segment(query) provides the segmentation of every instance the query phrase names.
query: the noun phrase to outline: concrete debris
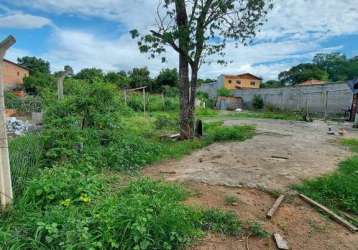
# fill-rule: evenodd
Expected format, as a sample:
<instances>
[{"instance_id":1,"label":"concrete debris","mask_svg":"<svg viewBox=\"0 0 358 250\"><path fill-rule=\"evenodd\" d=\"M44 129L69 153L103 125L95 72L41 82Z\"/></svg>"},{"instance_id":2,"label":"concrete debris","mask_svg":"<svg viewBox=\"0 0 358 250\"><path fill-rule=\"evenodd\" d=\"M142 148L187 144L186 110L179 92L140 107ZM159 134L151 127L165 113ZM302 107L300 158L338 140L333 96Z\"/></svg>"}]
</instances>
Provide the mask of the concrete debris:
<instances>
[{"instance_id":1,"label":"concrete debris","mask_svg":"<svg viewBox=\"0 0 358 250\"><path fill-rule=\"evenodd\" d=\"M9 117L11 118L7 118L6 124L7 130L8 133L12 133L16 135L21 135L26 132L30 130L32 126L28 121L25 121L19 120L15 117Z\"/></svg>"}]
</instances>

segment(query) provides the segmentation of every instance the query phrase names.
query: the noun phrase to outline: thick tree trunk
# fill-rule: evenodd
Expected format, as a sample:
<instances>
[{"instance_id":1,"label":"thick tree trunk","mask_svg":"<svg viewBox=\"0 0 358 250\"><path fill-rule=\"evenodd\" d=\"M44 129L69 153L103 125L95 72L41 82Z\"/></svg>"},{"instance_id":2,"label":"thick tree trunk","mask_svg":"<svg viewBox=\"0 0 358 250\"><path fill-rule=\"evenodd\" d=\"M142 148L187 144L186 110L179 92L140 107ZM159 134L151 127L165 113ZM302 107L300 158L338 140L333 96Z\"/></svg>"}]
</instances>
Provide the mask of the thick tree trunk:
<instances>
[{"instance_id":1,"label":"thick tree trunk","mask_svg":"<svg viewBox=\"0 0 358 250\"><path fill-rule=\"evenodd\" d=\"M189 115L188 113L190 123L190 127L191 127L193 132L194 132L195 122L195 108L196 92L198 73L198 68L194 66L194 67L190 68L192 69L191 76L190 92L189 105Z\"/></svg>"},{"instance_id":2,"label":"thick tree trunk","mask_svg":"<svg viewBox=\"0 0 358 250\"><path fill-rule=\"evenodd\" d=\"M180 58L179 69L180 101L180 134L181 139L187 139L192 138L192 129L190 125L190 116L189 118L190 103L189 98L190 100L189 89L189 66L187 62L183 56L179 56Z\"/></svg>"},{"instance_id":3,"label":"thick tree trunk","mask_svg":"<svg viewBox=\"0 0 358 250\"><path fill-rule=\"evenodd\" d=\"M194 132L193 122L191 118L190 94L189 73L189 63L188 54L190 38L189 35L188 18L186 9L186 5L185 1L181 0L176 0L175 2L177 15L176 20L179 32L179 77L180 99L180 135L181 139L188 139L193 138Z\"/></svg>"}]
</instances>

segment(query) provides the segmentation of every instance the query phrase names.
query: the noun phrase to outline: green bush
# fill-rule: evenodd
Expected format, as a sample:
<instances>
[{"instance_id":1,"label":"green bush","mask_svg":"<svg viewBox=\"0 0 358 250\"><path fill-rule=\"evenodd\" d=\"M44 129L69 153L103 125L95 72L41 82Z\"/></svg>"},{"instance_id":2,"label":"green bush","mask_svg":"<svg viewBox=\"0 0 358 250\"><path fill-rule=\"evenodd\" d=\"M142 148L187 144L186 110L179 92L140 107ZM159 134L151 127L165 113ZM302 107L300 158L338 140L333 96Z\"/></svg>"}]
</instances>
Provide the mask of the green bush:
<instances>
[{"instance_id":1,"label":"green bush","mask_svg":"<svg viewBox=\"0 0 358 250\"><path fill-rule=\"evenodd\" d=\"M169 114L165 113L160 113L155 116L155 128L158 129L178 129L179 123L178 119L176 116L174 117Z\"/></svg>"},{"instance_id":2,"label":"green bush","mask_svg":"<svg viewBox=\"0 0 358 250\"><path fill-rule=\"evenodd\" d=\"M5 104L6 108L11 109L19 109L21 107L22 103L21 99L17 96L11 91L6 91L4 94L5 100Z\"/></svg>"},{"instance_id":3,"label":"green bush","mask_svg":"<svg viewBox=\"0 0 358 250\"><path fill-rule=\"evenodd\" d=\"M220 96L227 97L232 96L232 92L228 89L225 88L225 87L221 87L223 88L218 89L218 94L217 92L218 96Z\"/></svg>"},{"instance_id":4,"label":"green bush","mask_svg":"<svg viewBox=\"0 0 358 250\"><path fill-rule=\"evenodd\" d=\"M51 205L61 205L65 207L72 206L70 205L81 203L87 204L102 190L103 186L102 182L100 182L98 177L94 175L92 170L86 166L78 166L74 167L70 165L62 167L56 167L44 170L41 175L33 179L29 184L21 199L20 204L24 203L40 209L43 209Z\"/></svg>"},{"instance_id":5,"label":"green bush","mask_svg":"<svg viewBox=\"0 0 358 250\"><path fill-rule=\"evenodd\" d=\"M254 95L252 103L253 108L259 110L259 109L263 109L264 105L264 102L261 96L259 95Z\"/></svg>"}]
</instances>

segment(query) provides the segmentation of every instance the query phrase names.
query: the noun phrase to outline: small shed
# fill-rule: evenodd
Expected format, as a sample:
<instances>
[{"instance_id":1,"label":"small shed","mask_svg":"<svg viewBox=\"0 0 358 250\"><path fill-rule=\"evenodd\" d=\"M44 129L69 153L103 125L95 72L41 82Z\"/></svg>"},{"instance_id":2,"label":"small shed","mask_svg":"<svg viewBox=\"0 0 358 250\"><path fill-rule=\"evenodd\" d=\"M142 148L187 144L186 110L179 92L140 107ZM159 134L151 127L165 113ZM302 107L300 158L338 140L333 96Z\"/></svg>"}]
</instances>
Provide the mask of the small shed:
<instances>
[{"instance_id":1,"label":"small shed","mask_svg":"<svg viewBox=\"0 0 358 250\"><path fill-rule=\"evenodd\" d=\"M222 110L235 110L239 108L243 109L243 99L240 97L236 97L230 96L228 97L224 96L220 96L217 98L216 107L217 109Z\"/></svg>"}]
</instances>

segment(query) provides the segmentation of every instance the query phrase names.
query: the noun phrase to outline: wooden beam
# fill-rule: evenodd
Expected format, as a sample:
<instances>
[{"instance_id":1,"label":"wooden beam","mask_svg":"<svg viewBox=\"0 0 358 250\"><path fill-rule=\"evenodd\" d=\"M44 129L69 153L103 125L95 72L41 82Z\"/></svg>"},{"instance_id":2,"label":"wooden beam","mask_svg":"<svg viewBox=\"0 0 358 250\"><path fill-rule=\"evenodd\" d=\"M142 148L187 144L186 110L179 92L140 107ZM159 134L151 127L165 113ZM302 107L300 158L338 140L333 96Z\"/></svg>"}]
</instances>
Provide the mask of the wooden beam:
<instances>
[{"instance_id":1,"label":"wooden beam","mask_svg":"<svg viewBox=\"0 0 358 250\"><path fill-rule=\"evenodd\" d=\"M271 208L268 212L266 216L269 219L271 219L283 201L285 197L284 195L280 195L278 199L275 202Z\"/></svg>"},{"instance_id":2,"label":"wooden beam","mask_svg":"<svg viewBox=\"0 0 358 250\"><path fill-rule=\"evenodd\" d=\"M290 249L288 245L288 243L280 234L276 233L274 233L273 236L275 241L278 248L278 249L283 250L288 250Z\"/></svg>"},{"instance_id":3,"label":"wooden beam","mask_svg":"<svg viewBox=\"0 0 358 250\"><path fill-rule=\"evenodd\" d=\"M347 228L353 232L357 232L358 230L358 228L346 220L339 216L335 213L326 207L319 203L302 194L299 194L299 195L302 199L306 201L312 205L318 208L322 211L329 215L330 217Z\"/></svg>"}]
</instances>

